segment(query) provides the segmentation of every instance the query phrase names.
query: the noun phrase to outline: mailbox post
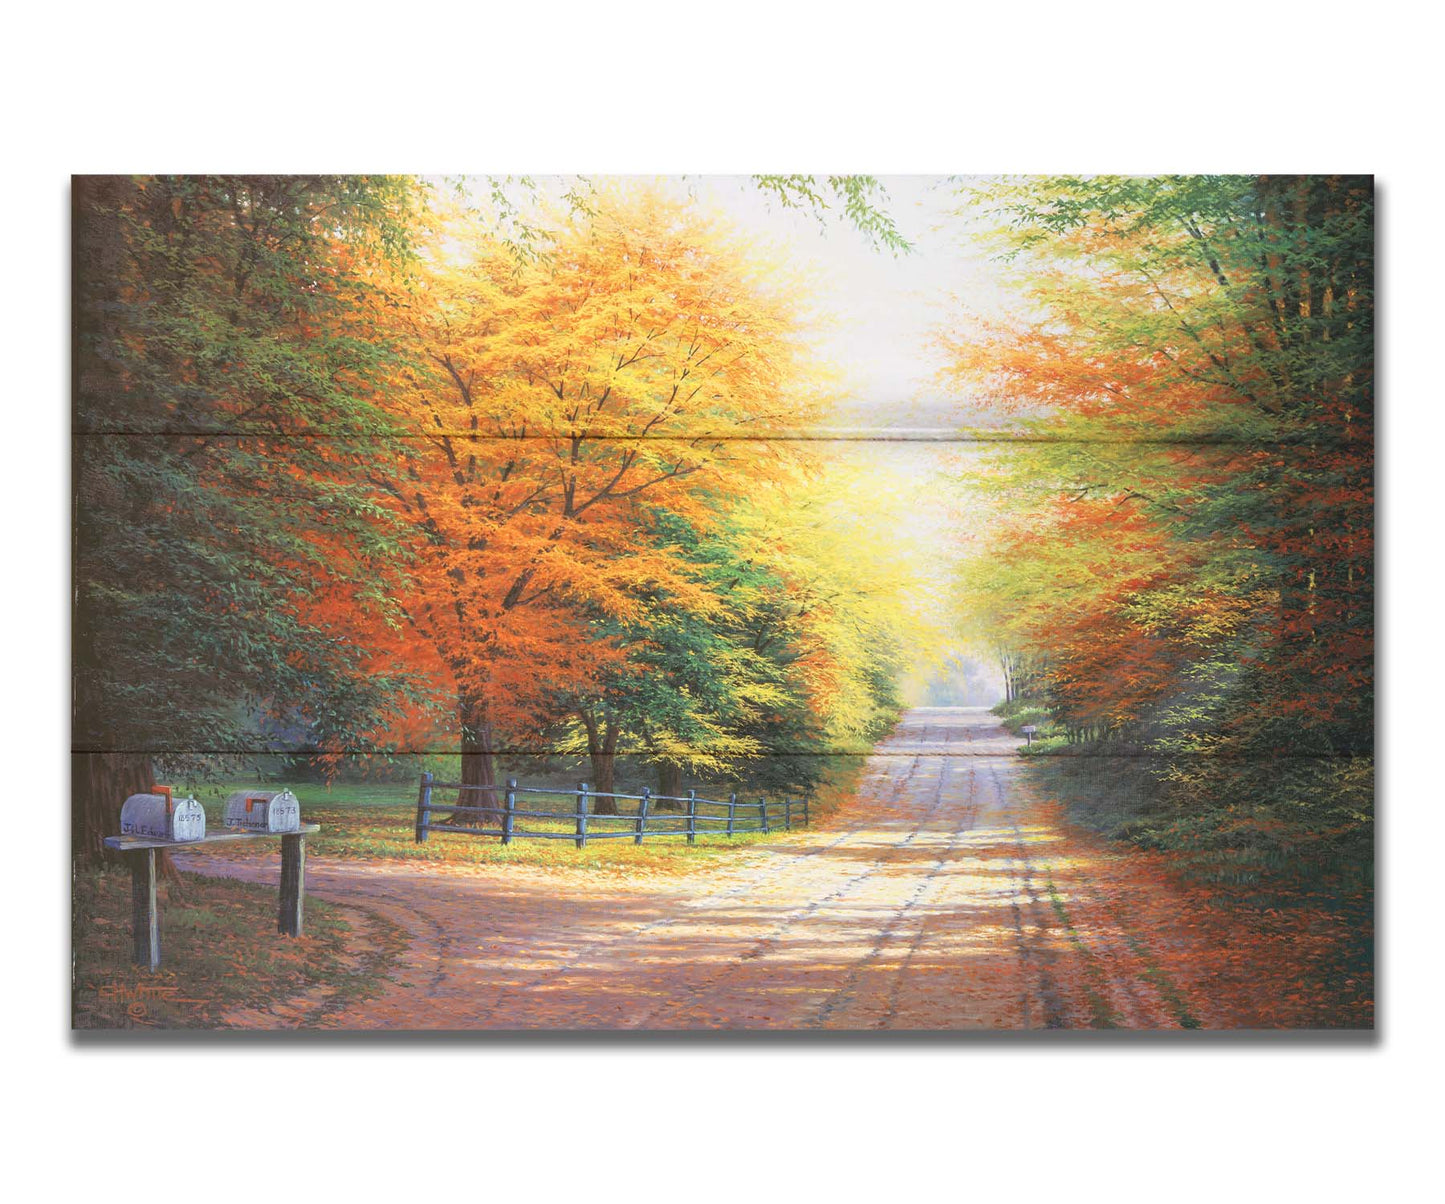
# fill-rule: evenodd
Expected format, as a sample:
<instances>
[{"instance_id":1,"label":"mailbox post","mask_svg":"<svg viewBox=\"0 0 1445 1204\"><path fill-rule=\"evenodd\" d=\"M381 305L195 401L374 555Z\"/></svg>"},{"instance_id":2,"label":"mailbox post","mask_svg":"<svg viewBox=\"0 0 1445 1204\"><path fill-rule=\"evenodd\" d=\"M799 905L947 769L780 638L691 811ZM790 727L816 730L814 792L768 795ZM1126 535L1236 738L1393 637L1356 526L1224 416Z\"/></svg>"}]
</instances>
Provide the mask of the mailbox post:
<instances>
[{"instance_id":1,"label":"mailbox post","mask_svg":"<svg viewBox=\"0 0 1445 1204\"><path fill-rule=\"evenodd\" d=\"M1037 732L1037 725L1025 725L1020 729L1025 736L1027 745L1031 745L1033 735Z\"/></svg>"},{"instance_id":2,"label":"mailbox post","mask_svg":"<svg viewBox=\"0 0 1445 1204\"><path fill-rule=\"evenodd\" d=\"M299 834L286 834L281 837L281 870L279 896L278 932L283 935L298 937L302 935L304 915L305 837Z\"/></svg>"},{"instance_id":3,"label":"mailbox post","mask_svg":"<svg viewBox=\"0 0 1445 1204\"><path fill-rule=\"evenodd\" d=\"M233 829L189 839L158 839L132 833L105 838L104 846L122 853L130 869L132 882L133 958L137 964L155 970L161 963L156 867L156 850L203 846L229 841L262 839L279 835L281 840L281 877L279 897L278 931L287 936L302 936L304 916L305 838L320 831L320 825L302 823L293 832L273 833L256 830Z\"/></svg>"},{"instance_id":4,"label":"mailbox post","mask_svg":"<svg viewBox=\"0 0 1445 1204\"><path fill-rule=\"evenodd\" d=\"M149 848L129 855L132 885L133 961L154 971L160 965L160 941L157 902L157 885L155 848Z\"/></svg>"}]
</instances>

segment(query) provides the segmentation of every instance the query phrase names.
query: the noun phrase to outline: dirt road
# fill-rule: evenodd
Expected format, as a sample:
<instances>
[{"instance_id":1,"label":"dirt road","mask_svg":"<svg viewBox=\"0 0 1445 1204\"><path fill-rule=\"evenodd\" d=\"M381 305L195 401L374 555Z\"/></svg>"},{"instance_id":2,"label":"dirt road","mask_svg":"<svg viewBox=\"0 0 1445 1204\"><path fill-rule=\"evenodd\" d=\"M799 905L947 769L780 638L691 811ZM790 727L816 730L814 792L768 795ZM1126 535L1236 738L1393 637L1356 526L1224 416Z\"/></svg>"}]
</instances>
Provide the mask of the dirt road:
<instances>
[{"instance_id":1,"label":"dirt road","mask_svg":"<svg viewBox=\"0 0 1445 1204\"><path fill-rule=\"evenodd\" d=\"M411 933L396 982L381 997L336 1015L319 998L232 1019L237 1024L395 1029L549 1028L966 1029L1230 1027L1260 1022L1236 1003L1228 972L1185 900L1159 879L1140 879L1132 859L1058 823L1049 808L1030 796L1012 738L982 709L915 709L869 761L858 799L821 826L685 876L631 880L508 866L478 869L312 859L307 888L324 899L353 908L364 940L367 913L381 914ZM275 874L267 863L189 859L186 868L252 877Z\"/></svg>"}]
</instances>

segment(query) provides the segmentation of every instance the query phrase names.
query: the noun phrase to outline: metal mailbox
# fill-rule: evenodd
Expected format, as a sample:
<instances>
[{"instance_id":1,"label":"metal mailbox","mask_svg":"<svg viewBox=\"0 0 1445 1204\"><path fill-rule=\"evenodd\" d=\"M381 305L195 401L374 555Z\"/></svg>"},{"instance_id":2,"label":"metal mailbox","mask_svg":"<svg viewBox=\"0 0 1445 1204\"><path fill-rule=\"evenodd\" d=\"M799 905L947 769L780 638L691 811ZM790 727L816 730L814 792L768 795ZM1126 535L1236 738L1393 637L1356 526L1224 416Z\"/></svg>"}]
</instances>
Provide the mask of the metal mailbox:
<instances>
[{"instance_id":1,"label":"metal mailbox","mask_svg":"<svg viewBox=\"0 0 1445 1204\"><path fill-rule=\"evenodd\" d=\"M171 786L156 786L153 793L134 794L125 800L121 814L121 834L153 840L180 841L202 840L205 835L205 813L200 803L192 797L173 799Z\"/></svg>"},{"instance_id":2,"label":"metal mailbox","mask_svg":"<svg viewBox=\"0 0 1445 1204\"><path fill-rule=\"evenodd\" d=\"M277 833L293 832L299 829L301 822L299 799L286 788L280 791L246 790L231 793L225 805L223 822L226 827L262 832Z\"/></svg>"}]
</instances>

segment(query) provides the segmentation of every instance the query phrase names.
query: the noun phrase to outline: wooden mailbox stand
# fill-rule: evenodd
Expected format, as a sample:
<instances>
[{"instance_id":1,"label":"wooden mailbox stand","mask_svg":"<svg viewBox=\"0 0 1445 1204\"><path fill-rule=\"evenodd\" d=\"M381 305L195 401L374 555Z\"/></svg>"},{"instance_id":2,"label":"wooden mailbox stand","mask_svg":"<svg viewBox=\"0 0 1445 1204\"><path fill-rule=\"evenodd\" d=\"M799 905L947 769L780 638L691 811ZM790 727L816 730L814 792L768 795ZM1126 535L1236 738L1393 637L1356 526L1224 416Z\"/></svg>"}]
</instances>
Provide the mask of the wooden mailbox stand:
<instances>
[{"instance_id":1,"label":"wooden mailbox stand","mask_svg":"<svg viewBox=\"0 0 1445 1204\"><path fill-rule=\"evenodd\" d=\"M132 873L133 961L154 970L161 962L155 853L159 849L193 848L230 841L263 839L279 837L281 841L281 867L278 916L278 932L289 937L302 935L304 915L305 838L320 831L320 825L303 823L296 831L279 833L227 830L189 841L168 841L125 836L105 838L104 845L122 853Z\"/></svg>"}]
</instances>

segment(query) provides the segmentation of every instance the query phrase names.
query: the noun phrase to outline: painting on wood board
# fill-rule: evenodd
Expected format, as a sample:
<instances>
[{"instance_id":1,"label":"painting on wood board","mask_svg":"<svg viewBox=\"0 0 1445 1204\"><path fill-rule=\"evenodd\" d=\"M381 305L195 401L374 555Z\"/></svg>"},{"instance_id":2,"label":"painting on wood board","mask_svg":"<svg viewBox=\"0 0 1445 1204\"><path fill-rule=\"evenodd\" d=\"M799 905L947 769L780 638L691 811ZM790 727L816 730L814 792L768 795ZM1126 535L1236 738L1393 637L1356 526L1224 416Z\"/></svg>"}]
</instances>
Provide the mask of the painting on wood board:
<instances>
[{"instance_id":1,"label":"painting on wood board","mask_svg":"<svg viewBox=\"0 0 1445 1204\"><path fill-rule=\"evenodd\" d=\"M94 176L73 179L73 1026L78 1029L473 1030L918 1031L1365 1029L1373 1028L1373 182L1357 176L696 177Z\"/></svg>"}]
</instances>

